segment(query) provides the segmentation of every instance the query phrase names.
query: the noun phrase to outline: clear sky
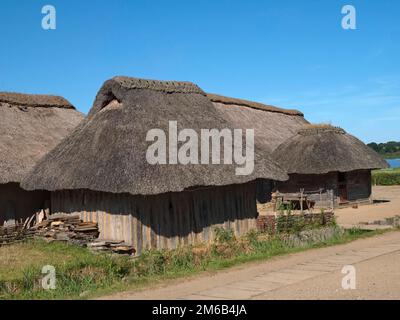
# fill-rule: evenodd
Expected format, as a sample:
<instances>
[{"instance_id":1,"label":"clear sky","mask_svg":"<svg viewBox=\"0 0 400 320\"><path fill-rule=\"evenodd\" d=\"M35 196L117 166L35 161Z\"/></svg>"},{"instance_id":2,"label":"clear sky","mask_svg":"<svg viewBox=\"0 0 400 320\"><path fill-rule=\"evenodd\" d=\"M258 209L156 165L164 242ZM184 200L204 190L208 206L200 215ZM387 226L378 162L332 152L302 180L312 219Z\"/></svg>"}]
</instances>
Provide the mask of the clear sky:
<instances>
[{"instance_id":1,"label":"clear sky","mask_svg":"<svg viewBox=\"0 0 400 320\"><path fill-rule=\"evenodd\" d=\"M366 142L377 141L400 140L400 1L396 0L290 0L257 1L211 0L151 0L86 0L0 0L0 15L1 48L0 53L0 91L56 94L64 96L83 112L87 113L102 83L113 76L122 75L164 80L182 80L195 82L205 91L262 102L288 108L296 108L304 112L307 119L313 122L328 122L342 127ZM341 28L342 7L347 4L354 5L357 11L357 30L345 30ZM54 5L57 11L57 29L44 31L41 26L42 7L48 4Z\"/></svg>"}]
</instances>

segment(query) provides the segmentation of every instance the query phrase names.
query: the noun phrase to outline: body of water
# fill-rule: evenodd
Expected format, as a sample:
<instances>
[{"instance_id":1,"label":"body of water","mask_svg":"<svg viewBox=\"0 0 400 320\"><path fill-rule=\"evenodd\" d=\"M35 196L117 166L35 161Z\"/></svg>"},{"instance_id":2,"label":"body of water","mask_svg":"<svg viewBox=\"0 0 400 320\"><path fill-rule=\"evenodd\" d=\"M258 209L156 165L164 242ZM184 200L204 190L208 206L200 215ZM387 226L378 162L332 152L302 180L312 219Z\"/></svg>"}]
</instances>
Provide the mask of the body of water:
<instances>
[{"instance_id":1,"label":"body of water","mask_svg":"<svg viewBox=\"0 0 400 320\"><path fill-rule=\"evenodd\" d=\"M391 168L400 168L400 159L386 159L386 160L389 164Z\"/></svg>"}]
</instances>

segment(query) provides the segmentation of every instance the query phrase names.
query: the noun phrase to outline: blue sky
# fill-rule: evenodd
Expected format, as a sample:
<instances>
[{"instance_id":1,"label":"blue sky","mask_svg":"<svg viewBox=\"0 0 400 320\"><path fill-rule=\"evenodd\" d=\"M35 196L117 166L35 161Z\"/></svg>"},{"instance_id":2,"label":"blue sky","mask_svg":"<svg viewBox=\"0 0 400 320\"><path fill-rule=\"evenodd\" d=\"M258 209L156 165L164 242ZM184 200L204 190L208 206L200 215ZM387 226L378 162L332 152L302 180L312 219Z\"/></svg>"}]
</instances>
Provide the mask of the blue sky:
<instances>
[{"instance_id":1,"label":"blue sky","mask_svg":"<svg viewBox=\"0 0 400 320\"><path fill-rule=\"evenodd\" d=\"M0 0L0 15L1 48L0 53L0 91L56 94L64 96L85 113L89 110L97 92L104 81L116 75L124 75L154 79L193 81L206 91L258 101L283 107L300 109L311 122L328 122L342 127L366 142L377 141L400 140L400 0L386 0L339 1L333 0L281 0L267 1L199 0L195 1L97 0L78 1L74 0ZM57 30L46 31L41 28L41 8L48 4L55 5L57 12ZM345 30L341 28L341 8L348 3L354 5L357 11L357 30Z\"/></svg>"}]
</instances>

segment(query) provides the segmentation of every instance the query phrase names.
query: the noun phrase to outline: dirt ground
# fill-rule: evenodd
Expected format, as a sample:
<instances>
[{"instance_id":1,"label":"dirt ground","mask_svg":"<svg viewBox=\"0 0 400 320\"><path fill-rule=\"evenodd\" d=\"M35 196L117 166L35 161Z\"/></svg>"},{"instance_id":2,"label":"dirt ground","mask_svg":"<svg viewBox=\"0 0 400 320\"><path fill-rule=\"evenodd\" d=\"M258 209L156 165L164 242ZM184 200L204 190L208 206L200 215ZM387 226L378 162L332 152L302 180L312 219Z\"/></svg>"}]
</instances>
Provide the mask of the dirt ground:
<instances>
[{"instance_id":1,"label":"dirt ground","mask_svg":"<svg viewBox=\"0 0 400 320\"><path fill-rule=\"evenodd\" d=\"M391 299L400 300L400 231L391 231L382 235L370 238L358 240L347 244L324 248L316 249L274 258L265 262L251 263L221 271L213 273L207 273L194 278L171 281L139 291L123 292L101 298L107 300L120 299L125 300L140 299L149 300L158 299L162 300L189 299L207 300L224 299L228 300L257 299ZM343 290L342 281L345 276L342 272L343 266L353 265L356 272L355 276L356 290Z\"/></svg>"},{"instance_id":2,"label":"dirt ground","mask_svg":"<svg viewBox=\"0 0 400 320\"><path fill-rule=\"evenodd\" d=\"M337 218L337 222L342 226L357 225L363 222L372 222L378 220L382 220L386 218L390 218L400 214L400 186L377 186L372 188L372 198L375 200L390 200L388 202L364 205L359 206L358 209L348 208L335 210L335 214Z\"/></svg>"},{"instance_id":3,"label":"dirt ground","mask_svg":"<svg viewBox=\"0 0 400 320\"><path fill-rule=\"evenodd\" d=\"M341 283L344 276L339 270L327 274L323 276L317 277L307 282L294 284L276 291L267 293L256 297L256 299L268 300L277 299L285 299L287 298L299 300L317 299L326 300L343 299L360 300L367 299L380 300L385 299L396 300L400 300L400 250L386 255L379 256L369 260L354 264L356 275L356 289L343 290Z\"/></svg>"}]
</instances>

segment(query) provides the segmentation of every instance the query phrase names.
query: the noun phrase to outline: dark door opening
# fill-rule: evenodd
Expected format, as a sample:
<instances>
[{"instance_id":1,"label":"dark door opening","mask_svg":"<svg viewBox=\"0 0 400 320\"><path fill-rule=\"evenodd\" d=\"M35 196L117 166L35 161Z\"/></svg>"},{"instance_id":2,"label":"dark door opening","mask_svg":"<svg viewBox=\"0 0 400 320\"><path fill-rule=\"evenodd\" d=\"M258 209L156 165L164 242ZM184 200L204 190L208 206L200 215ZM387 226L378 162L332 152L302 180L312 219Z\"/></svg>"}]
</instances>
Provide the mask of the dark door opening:
<instances>
[{"instance_id":1,"label":"dark door opening","mask_svg":"<svg viewBox=\"0 0 400 320\"><path fill-rule=\"evenodd\" d=\"M4 226L10 226L15 225L16 221L16 210L14 202L8 201L6 205L5 216Z\"/></svg>"},{"instance_id":2,"label":"dark door opening","mask_svg":"<svg viewBox=\"0 0 400 320\"><path fill-rule=\"evenodd\" d=\"M340 201L340 203L344 203L348 202L348 198L347 181L347 174L345 173L339 172L338 179L338 189Z\"/></svg>"}]
</instances>

